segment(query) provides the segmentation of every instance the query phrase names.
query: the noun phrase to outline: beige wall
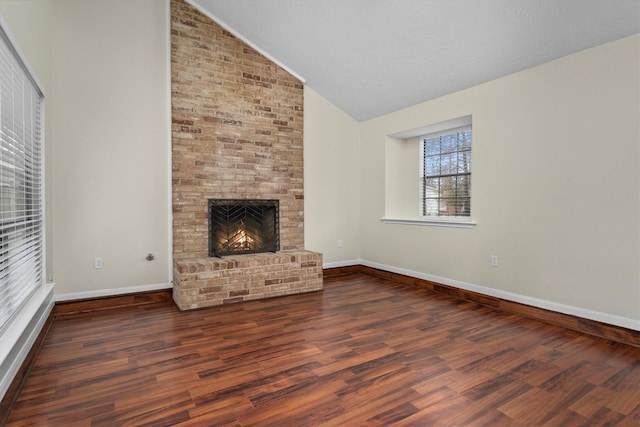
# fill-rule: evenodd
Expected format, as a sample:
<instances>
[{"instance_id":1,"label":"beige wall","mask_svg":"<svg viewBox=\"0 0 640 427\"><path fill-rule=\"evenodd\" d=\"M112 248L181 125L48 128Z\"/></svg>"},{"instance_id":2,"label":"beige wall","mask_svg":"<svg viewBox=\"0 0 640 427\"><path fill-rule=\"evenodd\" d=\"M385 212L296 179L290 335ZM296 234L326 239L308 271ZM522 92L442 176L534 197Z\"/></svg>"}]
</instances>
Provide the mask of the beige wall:
<instances>
[{"instance_id":1,"label":"beige wall","mask_svg":"<svg viewBox=\"0 0 640 427\"><path fill-rule=\"evenodd\" d=\"M361 259L368 261L459 282L634 320L640 320L640 228L639 152L640 138L640 36L636 35L394 113L362 123L360 140L361 182ZM473 150L472 215L478 224L472 229L383 224L379 218L393 213L385 212L385 202L393 199L393 194L385 194L386 173L394 173L385 156L388 135L469 114L473 116ZM499 267L490 267L490 255L498 255Z\"/></svg>"},{"instance_id":2,"label":"beige wall","mask_svg":"<svg viewBox=\"0 0 640 427\"><path fill-rule=\"evenodd\" d=\"M51 16L53 8L52 0L0 0L0 13L8 25L11 32L18 42L19 46L36 75L45 92L50 86L50 79L52 52L51 36L52 28Z\"/></svg>"},{"instance_id":3,"label":"beige wall","mask_svg":"<svg viewBox=\"0 0 640 427\"><path fill-rule=\"evenodd\" d=\"M53 155L54 208L53 223L54 278L60 294L89 290L169 283L168 171L167 6L163 0L119 0L106 2L98 0L56 0L53 17L53 132L55 140ZM103 257L104 269L93 269L93 257ZM157 257L151 263L145 260L149 252Z\"/></svg>"},{"instance_id":4,"label":"beige wall","mask_svg":"<svg viewBox=\"0 0 640 427\"><path fill-rule=\"evenodd\" d=\"M170 282L169 269L168 87L167 4L165 0L120 0L105 2L97 0L56 0L54 4L46 1L2 2L0 9L26 49L44 31L51 46L51 58L46 58L46 49L29 51L30 62L38 65L39 77L46 83L49 153L46 164L51 190L48 204L49 234L48 245L52 254L52 274L57 294L87 293L143 285L166 285ZM93 257L103 257L104 269L93 269ZM26 17L41 17L46 24L42 26ZM155 261L149 262L144 259L149 252L155 255Z\"/></svg>"},{"instance_id":5,"label":"beige wall","mask_svg":"<svg viewBox=\"0 0 640 427\"><path fill-rule=\"evenodd\" d=\"M324 264L330 266L360 259L360 249L359 217L360 213L359 182L359 123L309 88L305 86L304 99L304 108L305 114L304 127L305 243L306 249L323 253ZM338 248L338 240L342 240L342 248Z\"/></svg>"}]
</instances>

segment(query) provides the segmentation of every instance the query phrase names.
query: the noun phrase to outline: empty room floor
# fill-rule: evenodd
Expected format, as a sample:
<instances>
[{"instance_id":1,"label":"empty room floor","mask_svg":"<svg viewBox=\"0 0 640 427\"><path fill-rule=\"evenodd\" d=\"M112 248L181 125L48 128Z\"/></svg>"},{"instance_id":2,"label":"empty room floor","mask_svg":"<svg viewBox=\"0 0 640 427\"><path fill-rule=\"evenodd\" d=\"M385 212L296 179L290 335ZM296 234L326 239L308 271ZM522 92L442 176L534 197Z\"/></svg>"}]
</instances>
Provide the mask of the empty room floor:
<instances>
[{"instance_id":1,"label":"empty room floor","mask_svg":"<svg viewBox=\"0 0 640 427\"><path fill-rule=\"evenodd\" d=\"M579 425L640 426L640 348L612 342L425 290L363 274L325 278L325 291L181 312L170 301L56 317L8 421L8 426L36 425L40 426L189 425L243 426L486 425L537 425L562 426Z\"/></svg>"}]
</instances>

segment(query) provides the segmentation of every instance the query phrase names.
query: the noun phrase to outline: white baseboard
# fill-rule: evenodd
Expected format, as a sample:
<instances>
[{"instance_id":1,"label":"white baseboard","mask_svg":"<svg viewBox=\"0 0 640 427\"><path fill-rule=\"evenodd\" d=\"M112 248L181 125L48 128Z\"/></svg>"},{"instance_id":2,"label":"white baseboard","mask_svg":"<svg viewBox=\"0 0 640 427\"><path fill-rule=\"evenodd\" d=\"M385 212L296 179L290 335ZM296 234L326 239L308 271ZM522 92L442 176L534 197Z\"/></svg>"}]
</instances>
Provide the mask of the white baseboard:
<instances>
[{"instance_id":1,"label":"white baseboard","mask_svg":"<svg viewBox=\"0 0 640 427\"><path fill-rule=\"evenodd\" d=\"M59 302L75 300L96 298L142 292L154 291L155 290L169 289L173 287L172 283L161 283L159 284L153 284L119 288L102 289L72 293L56 294L55 297L55 301Z\"/></svg>"},{"instance_id":2,"label":"white baseboard","mask_svg":"<svg viewBox=\"0 0 640 427\"><path fill-rule=\"evenodd\" d=\"M471 291L505 300L582 318L596 321L637 331L640 331L640 320L633 319L568 305L483 286L447 278L428 274L375 262L360 259L324 264L324 268L332 268L356 265L362 265L381 270L426 280L451 286L465 290Z\"/></svg>"},{"instance_id":3,"label":"white baseboard","mask_svg":"<svg viewBox=\"0 0 640 427\"><path fill-rule=\"evenodd\" d=\"M43 285L30 297L17 314L0 332L0 377L0 399L2 399L41 331L54 305L53 283L48 283Z\"/></svg>"},{"instance_id":4,"label":"white baseboard","mask_svg":"<svg viewBox=\"0 0 640 427\"><path fill-rule=\"evenodd\" d=\"M357 259L355 260L350 260L334 262L327 263L323 263L323 269L337 268L341 267L345 267L359 265L364 265L362 260Z\"/></svg>"}]
</instances>

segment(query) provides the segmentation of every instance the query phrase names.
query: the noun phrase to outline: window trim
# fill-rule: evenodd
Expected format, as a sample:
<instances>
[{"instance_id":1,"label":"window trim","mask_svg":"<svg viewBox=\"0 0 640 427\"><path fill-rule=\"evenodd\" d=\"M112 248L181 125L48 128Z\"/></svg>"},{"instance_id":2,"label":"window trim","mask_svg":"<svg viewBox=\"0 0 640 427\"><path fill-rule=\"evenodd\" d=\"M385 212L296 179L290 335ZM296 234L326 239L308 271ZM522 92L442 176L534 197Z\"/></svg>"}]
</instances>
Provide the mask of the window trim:
<instances>
[{"instance_id":1,"label":"window trim","mask_svg":"<svg viewBox=\"0 0 640 427\"><path fill-rule=\"evenodd\" d=\"M425 155L424 150L425 140L455 133L470 131L473 136L473 133L471 121L469 119L469 123L464 125L440 130L436 132L428 133L419 136L419 169L420 173L419 180L418 205L417 207L418 213L418 220L423 222L432 223L444 223L441 225L460 224L476 224L473 220L473 204L471 203L472 191L469 194L469 216L457 215L445 215L437 216L425 215L422 213L423 209L424 197L424 159ZM473 167L468 174L471 181L473 180ZM471 158L473 151L473 141L471 144ZM459 176L462 174L454 174L451 176ZM470 188L474 189L472 183Z\"/></svg>"},{"instance_id":2,"label":"window trim","mask_svg":"<svg viewBox=\"0 0 640 427\"><path fill-rule=\"evenodd\" d=\"M477 225L476 221L469 217L463 217L470 220L462 220L456 219L461 217L457 217L454 219L411 219L389 218L381 218L382 223L389 224L412 225L427 226L450 227L455 228L473 228ZM432 217L435 218L445 218L445 217ZM446 217L449 218L453 217Z\"/></svg>"}]
</instances>

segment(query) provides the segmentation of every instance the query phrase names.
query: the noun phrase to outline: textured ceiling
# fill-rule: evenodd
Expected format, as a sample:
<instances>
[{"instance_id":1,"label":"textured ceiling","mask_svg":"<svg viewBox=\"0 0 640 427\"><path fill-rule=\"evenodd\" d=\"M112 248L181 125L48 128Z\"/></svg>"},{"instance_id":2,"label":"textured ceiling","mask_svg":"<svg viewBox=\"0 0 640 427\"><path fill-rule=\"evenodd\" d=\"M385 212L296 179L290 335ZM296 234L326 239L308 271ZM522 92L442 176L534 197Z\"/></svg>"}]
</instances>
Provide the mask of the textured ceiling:
<instances>
[{"instance_id":1,"label":"textured ceiling","mask_svg":"<svg viewBox=\"0 0 640 427\"><path fill-rule=\"evenodd\" d=\"M307 85L357 120L365 120L482 83L592 47L640 32L640 0L187 0L227 29L305 81Z\"/></svg>"}]
</instances>

